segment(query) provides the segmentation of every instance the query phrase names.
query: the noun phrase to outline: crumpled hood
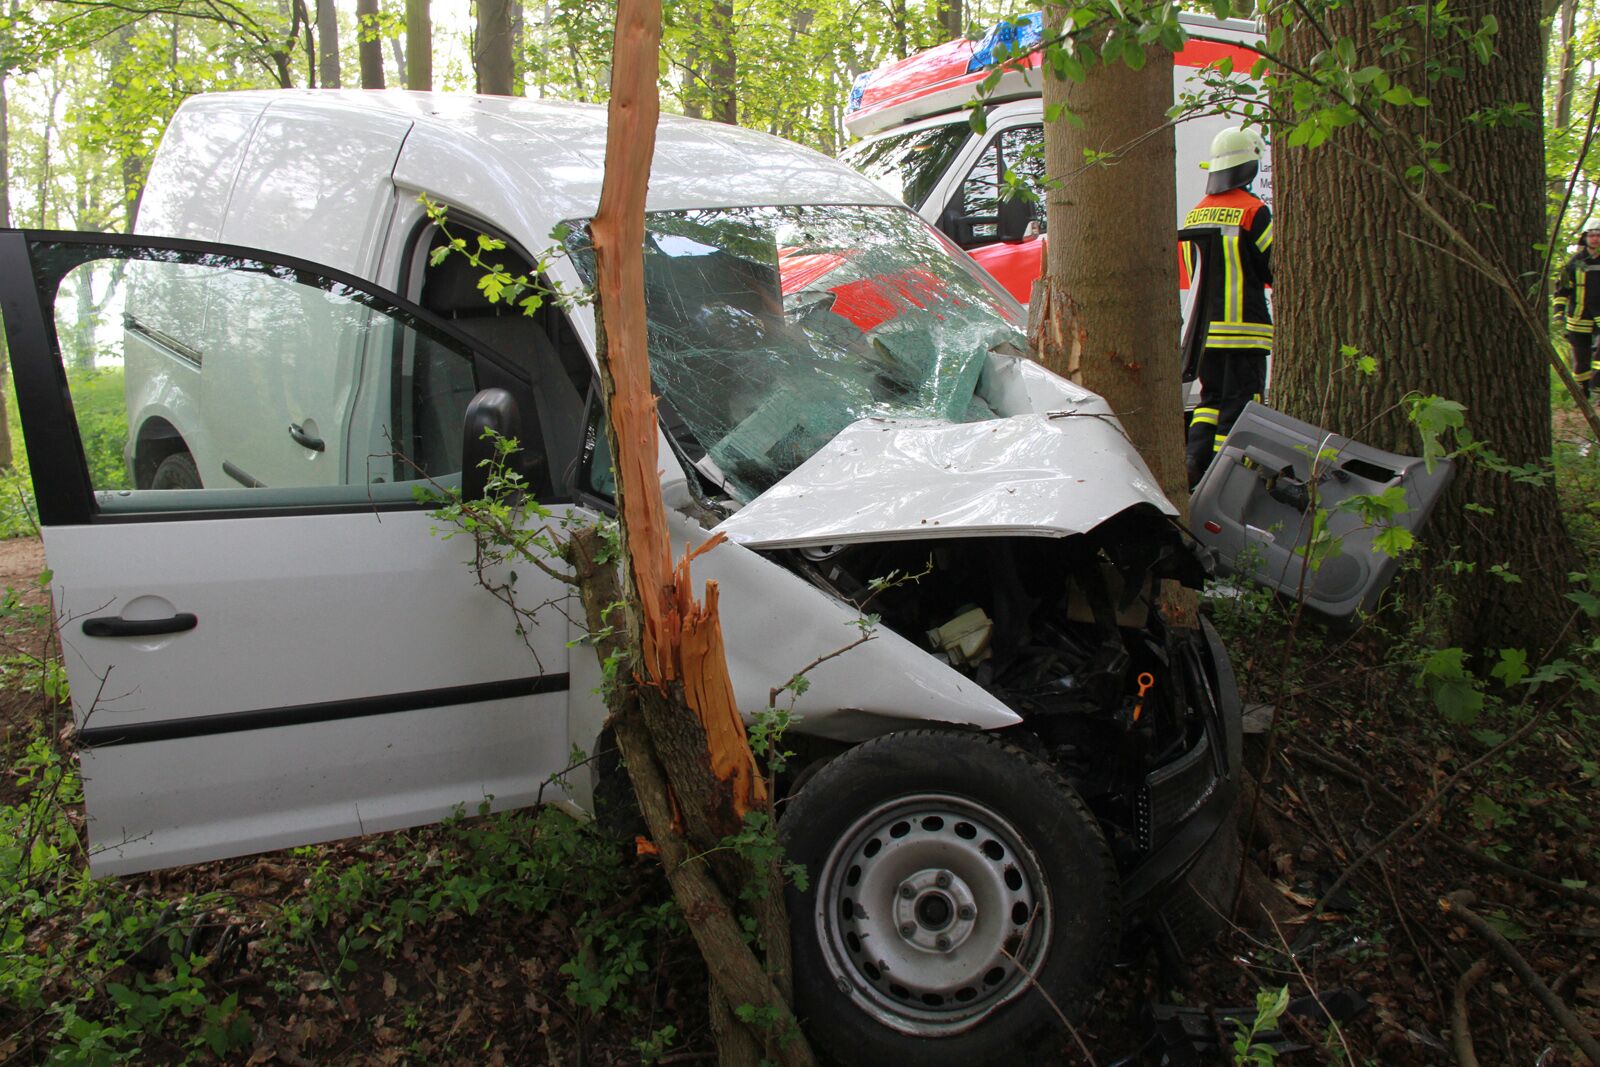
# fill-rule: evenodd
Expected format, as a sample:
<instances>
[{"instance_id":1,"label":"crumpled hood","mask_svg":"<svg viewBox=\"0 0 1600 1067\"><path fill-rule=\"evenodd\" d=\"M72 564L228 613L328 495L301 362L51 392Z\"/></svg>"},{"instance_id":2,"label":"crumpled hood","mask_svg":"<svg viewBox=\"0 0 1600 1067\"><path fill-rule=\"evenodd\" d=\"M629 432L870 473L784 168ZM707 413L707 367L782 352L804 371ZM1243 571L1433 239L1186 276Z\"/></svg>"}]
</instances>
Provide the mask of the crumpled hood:
<instances>
[{"instance_id":1,"label":"crumpled hood","mask_svg":"<svg viewBox=\"0 0 1600 1067\"><path fill-rule=\"evenodd\" d=\"M779 548L875 541L944 538L952 535L1064 537L1086 532L1134 505L1147 504L1172 517L1176 512L1104 403L1095 398L1072 411L1021 415L973 423L865 418L847 427L807 461L716 528L747 547Z\"/></svg>"}]
</instances>

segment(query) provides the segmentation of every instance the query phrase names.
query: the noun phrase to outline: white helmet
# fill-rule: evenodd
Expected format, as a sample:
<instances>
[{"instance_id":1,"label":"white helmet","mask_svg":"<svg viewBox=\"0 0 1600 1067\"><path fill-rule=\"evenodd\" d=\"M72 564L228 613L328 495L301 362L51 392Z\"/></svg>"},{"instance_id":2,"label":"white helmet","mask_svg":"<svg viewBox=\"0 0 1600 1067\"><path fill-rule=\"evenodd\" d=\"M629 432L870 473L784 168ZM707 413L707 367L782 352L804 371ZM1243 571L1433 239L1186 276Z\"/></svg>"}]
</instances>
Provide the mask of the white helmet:
<instances>
[{"instance_id":1,"label":"white helmet","mask_svg":"<svg viewBox=\"0 0 1600 1067\"><path fill-rule=\"evenodd\" d=\"M1600 231L1600 216L1590 216L1582 224L1578 232L1580 236L1591 232Z\"/></svg>"},{"instance_id":2,"label":"white helmet","mask_svg":"<svg viewBox=\"0 0 1600 1067\"><path fill-rule=\"evenodd\" d=\"M1267 145L1258 130L1254 128L1229 127L1219 132L1212 141L1210 161L1205 165L1209 173L1206 192L1212 195L1247 186L1256 176Z\"/></svg>"}]
</instances>

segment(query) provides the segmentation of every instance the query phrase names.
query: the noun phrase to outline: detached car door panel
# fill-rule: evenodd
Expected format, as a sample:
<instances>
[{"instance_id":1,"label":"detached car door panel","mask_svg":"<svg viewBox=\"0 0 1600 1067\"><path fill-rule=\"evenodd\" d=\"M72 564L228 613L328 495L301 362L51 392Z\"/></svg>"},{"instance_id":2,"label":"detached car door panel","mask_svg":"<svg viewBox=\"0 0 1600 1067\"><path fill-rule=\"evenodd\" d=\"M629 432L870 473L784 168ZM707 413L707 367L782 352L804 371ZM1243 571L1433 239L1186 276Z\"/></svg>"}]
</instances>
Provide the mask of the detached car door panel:
<instances>
[{"instance_id":1,"label":"detached car door panel","mask_svg":"<svg viewBox=\"0 0 1600 1067\"><path fill-rule=\"evenodd\" d=\"M459 485L467 382L506 388L532 411L526 375L501 357L481 353L413 305L344 274L250 250L155 238L0 231L0 292L78 733L95 873L126 873L419 824L465 809L526 805L569 757L566 586L528 566L517 584L526 604L552 603L523 639L507 611L478 586L470 537L445 538L418 494ZM536 468L544 457L525 452L515 461Z\"/></svg>"}]
</instances>

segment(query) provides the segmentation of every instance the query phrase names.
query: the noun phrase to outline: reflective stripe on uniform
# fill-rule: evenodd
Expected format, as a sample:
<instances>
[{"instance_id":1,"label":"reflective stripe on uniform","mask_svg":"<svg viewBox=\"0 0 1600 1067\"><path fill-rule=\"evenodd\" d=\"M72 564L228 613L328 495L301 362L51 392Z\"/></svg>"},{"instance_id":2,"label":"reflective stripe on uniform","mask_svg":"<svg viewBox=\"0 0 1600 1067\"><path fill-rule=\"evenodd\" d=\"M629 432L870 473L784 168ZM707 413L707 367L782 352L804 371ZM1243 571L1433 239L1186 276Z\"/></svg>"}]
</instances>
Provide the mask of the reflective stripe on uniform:
<instances>
[{"instance_id":1,"label":"reflective stripe on uniform","mask_svg":"<svg viewBox=\"0 0 1600 1067\"><path fill-rule=\"evenodd\" d=\"M1261 252L1266 252L1271 248L1273 241L1273 224L1270 220L1260 236L1256 240L1257 247Z\"/></svg>"},{"instance_id":2,"label":"reflective stripe on uniform","mask_svg":"<svg viewBox=\"0 0 1600 1067\"><path fill-rule=\"evenodd\" d=\"M1236 230L1233 234L1222 236L1222 245L1225 270L1224 291L1224 320L1236 322L1243 319L1244 277L1239 245L1239 238Z\"/></svg>"},{"instance_id":3,"label":"reflective stripe on uniform","mask_svg":"<svg viewBox=\"0 0 1600 1067\"><path fill-rule=\"evenodd\" d=\"M1587 334L1595 332L1595 319L1578 318L1569 316L1566 320L1566 332Z\"/></svg>"},{"instance_id":4,"label":"reflective stripe on uniform","mask_svg":"<svg viewBox=\"0 0 1600 1067\"><path fill-rule=\"evenodd\" d=\"M1274 327L1272 323L1239 322L1235 321L1217 321L1208 326L1205 347L1216 348L1271 349L1274 337Z\"/></svg>"},{"instance_id":5,"label":"reflective stripe on uniform","mask_svg":"<svg viewBox=\"0 0 1600 1067\"><path fill-rule=\"evenodd\" d=\"M1219 451L1223 448L1227 437L1225 434L1217 434L1214 439L1214 450Z\"/></svg>"},{"instance_id":6,"label":"reflective stripe on uniform","mask_svg":"<svg viewBox=\"0 0 1600 1067\"><path fill-rule=\"evenodd\" d=\"M1191 424L1209 424L1216 425L1220 417L1220 410L1215 408L1197 407L1192 415Z\"/></svg>"}]
</instances>

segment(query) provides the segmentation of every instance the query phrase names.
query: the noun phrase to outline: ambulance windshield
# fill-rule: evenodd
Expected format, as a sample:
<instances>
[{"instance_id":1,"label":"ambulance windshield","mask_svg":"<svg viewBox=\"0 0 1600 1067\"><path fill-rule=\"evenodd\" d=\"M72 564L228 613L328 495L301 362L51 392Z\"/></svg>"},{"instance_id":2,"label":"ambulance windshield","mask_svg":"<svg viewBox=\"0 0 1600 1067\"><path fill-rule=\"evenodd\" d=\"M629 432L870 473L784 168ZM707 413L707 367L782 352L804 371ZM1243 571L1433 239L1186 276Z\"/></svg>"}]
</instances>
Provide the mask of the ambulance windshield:
<instances>
[{"instance_id":1,"label":"ambulance windshield","mask_svg":"<svg viewBox=\"0 0 1600 1067\"><path fill-rule=\"evenodd\" d=\"M909 132L888 135L855 145L840 156L840 161L866 175L887 191L915 209L920 209L941 176L947 172L953 159L972 133L964 111L959 118L947 123Z\"/></svg>"},{"instance_id":2,"label":"ambulance windshield","mask_svg":"<svg viewBox=\"0 0 1600 1067\"><path fill-rule=\"evenodd\" d=\"M975 391L990 351L1021 351L1025 346L1021 307L918 218L901 208L809 205L658 212L646 216L645 281L650 357L663 425L698 469L743 504L791 472L853 421L869 416L974 421L995 417ZM572 227L567 248L586 282L593 284L593 253L582 225Z\"/></svg>"}]
</instances>

